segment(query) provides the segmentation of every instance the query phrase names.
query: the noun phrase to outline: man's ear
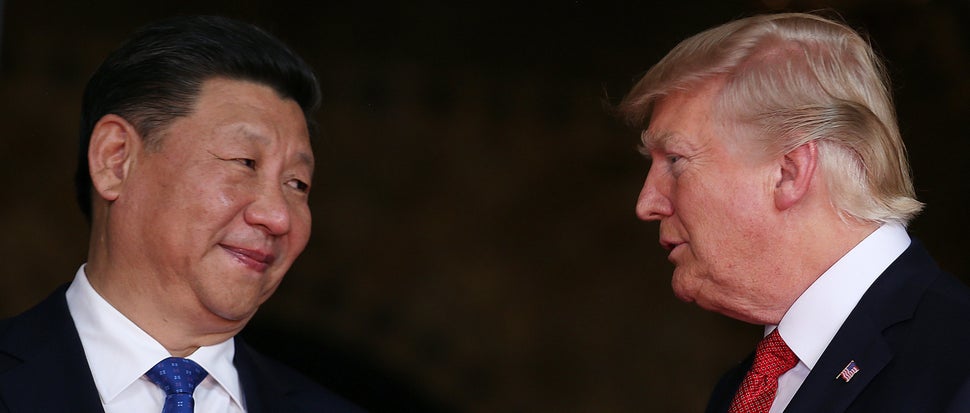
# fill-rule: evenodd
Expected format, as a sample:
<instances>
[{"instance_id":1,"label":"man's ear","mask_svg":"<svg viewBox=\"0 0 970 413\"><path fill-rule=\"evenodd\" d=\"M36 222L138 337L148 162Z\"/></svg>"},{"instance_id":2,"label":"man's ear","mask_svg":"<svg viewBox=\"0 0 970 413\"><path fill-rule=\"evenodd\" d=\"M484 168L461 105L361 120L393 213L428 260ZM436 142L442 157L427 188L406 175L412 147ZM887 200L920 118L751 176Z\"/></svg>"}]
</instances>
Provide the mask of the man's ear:
<instances>
[{"instance_id":1,"label":"man's ear","mask_svg":"<svg viewBox=\"0 0 970 413\"><path fill-rule=\"evenodd\" d=\"M141 148L141 139L134 126L122 117L112 114L108 114L101 118L93 128L88 149L89 170L94 190L100 197L110 202L118 198L129 173L131 165L135 156Z\"/></svg>"},{"instance_id":2,"label":"man's ear","mask_svg":"<svg viewBox=\"0 0 970 413\"><path fill-rule=\"evenodd\" d=\"M780 161L780 174L775 189L775 203L778 210L786 210L795 205L805 197L808 192L818 164L818 150L816 141L810 141L799 146L784 155Z\"/></svg>"}]
</instances>

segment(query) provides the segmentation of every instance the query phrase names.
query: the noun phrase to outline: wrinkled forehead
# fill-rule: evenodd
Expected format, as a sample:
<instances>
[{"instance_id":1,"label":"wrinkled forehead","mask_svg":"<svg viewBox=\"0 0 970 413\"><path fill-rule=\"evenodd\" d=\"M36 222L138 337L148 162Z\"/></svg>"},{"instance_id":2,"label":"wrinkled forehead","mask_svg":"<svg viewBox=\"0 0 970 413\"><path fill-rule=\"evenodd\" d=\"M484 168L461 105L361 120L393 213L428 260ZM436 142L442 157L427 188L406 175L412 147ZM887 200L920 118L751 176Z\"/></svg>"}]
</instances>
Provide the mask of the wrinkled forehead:
<instances>
[{"instance_id":1,"label":"wrinkled forehead","mask_svg":"<svg viewBox=\"0 0 970 413\"><path fill-rule=\"evenodd\" d=\"M313 168L314 164L314 156L309 136L297 127L288 132L282 132L280 123L272 123L265 126L246 123L239 123L232 126L230 130L232 135L237 137L241 141L250 145L268 150L283 151L290 161Z\"/></svg>"},{"instance_id":2,"label":"wrinkled forehead","mask_svg":"<svg viewBox=\"0 0 970 413\"><path fill-rule=\"evenodd\" d=\"M650 117L646 128L640 132L641 152L646 154L654 151L665 152L672 148L689 151L698 151L711 145L721 147L728 153L749 160L761 159L767 152L759 143L764 132L755 124L746 120L740 111L735 110L725 104L723 84L708 84L688 90L680 90L658 97L653 103Z\"/></svg>"},{"instance_id":3,"label":"wrinkled forehead","mask_svg":"<svg viewBox=\"0 0 970 413\"><path fill-rule=\"evenodd\" d=\"M680 129L689 130L699 129L697 123L718 122L721 115L715 110L721 85L713 82L706 82L688 87L676 88L657 95L651 103L649 116L645 128L641 133L641 143L644 149L652 150L667 147L674 141L683 140Z\"/></svg>"}]
</instances>

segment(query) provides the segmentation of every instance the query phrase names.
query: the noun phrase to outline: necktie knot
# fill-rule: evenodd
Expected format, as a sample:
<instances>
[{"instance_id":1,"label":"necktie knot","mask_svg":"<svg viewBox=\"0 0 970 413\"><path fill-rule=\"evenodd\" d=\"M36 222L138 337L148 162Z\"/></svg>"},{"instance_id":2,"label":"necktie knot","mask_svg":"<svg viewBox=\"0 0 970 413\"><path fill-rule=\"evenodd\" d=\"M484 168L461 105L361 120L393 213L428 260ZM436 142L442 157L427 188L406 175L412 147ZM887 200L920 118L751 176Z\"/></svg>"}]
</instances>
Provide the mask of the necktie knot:
<instances>
[{"instance_id":1,"label":"necktie knot","mask_svg":"<svg viewBox=\"0 0 970 413\"><path fill-rule=\"evenodd\" d=\"M192 413L194 408L194 400L192 396L196 387L208 374L203 368L191 360L183 358L170 357L161 361L149 370L145 375L155 384L165 391L166 397L162 413Z\"/></svg>"},{"instance_id":2,"label":"necktie knot","mask_svg":"<svg viewBox=\"0 0 970 413\"><path fill-rule=\"evenodd\" d=\"M776 329L759 343L755 351L755 358L751 368L746 375L729 409L729 413L761 413L768 412L773 402L777 387L778 378L797 364L799 360L782 338Z\"/></svg>"},{"instance_id":3,"label":"necktie knot","mask_svg":"<svg viewBox=\"0 0 970 413\"><path fill-rule=\"evenodd\" d=\"M793 367L798 363L798 358L787 345L779 334L777 328L758 344L755 353L755 359L751 369L754 373L776 378Z\"/></svg>"}]
</instances>

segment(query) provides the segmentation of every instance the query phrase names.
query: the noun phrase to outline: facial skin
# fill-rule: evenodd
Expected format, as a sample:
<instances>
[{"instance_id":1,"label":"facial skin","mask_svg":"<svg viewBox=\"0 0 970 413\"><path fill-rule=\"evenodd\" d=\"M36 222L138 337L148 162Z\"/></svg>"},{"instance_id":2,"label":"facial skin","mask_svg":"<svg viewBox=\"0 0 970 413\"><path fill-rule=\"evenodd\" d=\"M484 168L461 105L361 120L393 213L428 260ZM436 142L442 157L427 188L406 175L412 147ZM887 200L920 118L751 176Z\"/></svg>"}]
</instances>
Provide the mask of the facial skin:
<instances>
[{"instance_id":1,"label":"facial skin","mask_svg":"<svg viewBox=\"0 0 970 413\"><path fill-rule=\"evenodd\" d=\"M670 252L668 258L675 266L672 282L673 291L681 299L744 321L761 322L763 313L782 314L794 299L786 292L781 297L778 290L785 290L785 273L771 249L781 240L772 236L780 222L775 202L775 190L781 177L781 171L773 160L751 155L751 151L737 135L741 129L729 127L729 120L715 112L712 106L718 88L713 84L688 92L677 92L660 100L655 107L643 142L652 162L635 210L641 220L660 222L660 244Z\"/></svg>"},{"instance_id":2,"label":"facial skin","mask_svg":"<svg viewBox=\"0 0 970 413\"><path fill-rule=\"evenodd\" d=\"M94 129L89 155L96 196L91 250L86 271L93 286L111 304L174 353L189 354L199 346L218 343L236 334L275 290L288 269L307 244L311 225L308 196L313 170L313 157L303 113L296 102L281 98L272 88L255 83L217 78L205 81L192 115L174 120L161 134L160 144L147 148L132 126L122 118L108 114Z\"/></svg>"}]
</instances>

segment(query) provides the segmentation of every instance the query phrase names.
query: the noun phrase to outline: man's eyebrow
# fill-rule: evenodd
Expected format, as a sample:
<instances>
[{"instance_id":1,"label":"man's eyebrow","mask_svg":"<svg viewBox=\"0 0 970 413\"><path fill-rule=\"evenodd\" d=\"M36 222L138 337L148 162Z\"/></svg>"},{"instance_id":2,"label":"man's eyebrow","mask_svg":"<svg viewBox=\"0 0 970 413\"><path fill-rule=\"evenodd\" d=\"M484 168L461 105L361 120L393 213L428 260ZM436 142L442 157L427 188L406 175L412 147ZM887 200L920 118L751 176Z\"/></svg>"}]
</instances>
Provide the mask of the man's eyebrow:
<instances>
[{"instance_id":1,"label":"man's eyebrow","mask_svg":"<svg viewBox=\"0 0 970 413\"><path fill-rule=\"evenodd\" d=\"M665 147L674 137L675 135L669 131L659 132L661 133L652 132L648 129L645 129L641 134L641 152L648 153L659 148Z\"/></svg>"},{"instance_id":2,"label":"man's eyebrow","mask_svg":"<svg viewBox=\"0 0 970 413\"><path fill-rule=\"evenodd\" d=\"M247 140L263 145L268 145L271 143L271 139L257 132L256 132L245 126L241 126L239 130L241 131L240 136ZM310 152L301 151L296 154L299 163L304 164L312 169L314 168L315 162L314 157Z\"/></svg>"},{"instance_id":3,"label":"man's eyebrow","mask_svg":"<svg viewBox=\"0 0 970 413\"><path fill-rule=\"evenodd\" d=\"M310 168L311 170L314 169L315 161L313 155L307 152L300 151L296 154L298 159L301 164L304 164Z\"/></svg>"},{"instance_id":4,"label":"man's eyebrow","mask_svg":"<svg viewBox=\"0 0 970 413\"><path fill-rule=\"evenodd\" d=\"M237 136L239 136L251 142L254 142L265 146L271 143L270 139L257 131L253 130L252 127L247 124L238 124L234 129L238 132Z\"/></svg>"}]
</instances>

